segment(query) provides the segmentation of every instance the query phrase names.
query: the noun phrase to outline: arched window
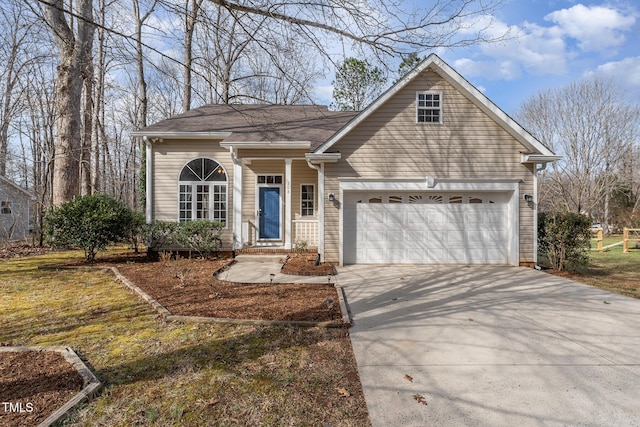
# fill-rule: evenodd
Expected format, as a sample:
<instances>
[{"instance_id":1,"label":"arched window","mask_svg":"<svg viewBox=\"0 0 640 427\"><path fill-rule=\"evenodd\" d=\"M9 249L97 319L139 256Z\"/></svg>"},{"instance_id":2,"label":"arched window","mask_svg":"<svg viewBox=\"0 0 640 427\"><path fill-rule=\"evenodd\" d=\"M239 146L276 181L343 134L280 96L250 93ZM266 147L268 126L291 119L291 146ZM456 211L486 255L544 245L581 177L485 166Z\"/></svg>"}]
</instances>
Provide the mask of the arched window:
<instances>
[{"instance_id":1,"label":"arched window","mask_svg":"<svg viewBox=\"0 0 640 427\"><path fill-rule=\"evenodd\" d=\"M211 159L205 158L199 158L191 161L182 168L179 177L179 222L197 219L205 219L222 222L226 227L227 221L227 175L222 165Z\"/></svg>"}]
</instances>

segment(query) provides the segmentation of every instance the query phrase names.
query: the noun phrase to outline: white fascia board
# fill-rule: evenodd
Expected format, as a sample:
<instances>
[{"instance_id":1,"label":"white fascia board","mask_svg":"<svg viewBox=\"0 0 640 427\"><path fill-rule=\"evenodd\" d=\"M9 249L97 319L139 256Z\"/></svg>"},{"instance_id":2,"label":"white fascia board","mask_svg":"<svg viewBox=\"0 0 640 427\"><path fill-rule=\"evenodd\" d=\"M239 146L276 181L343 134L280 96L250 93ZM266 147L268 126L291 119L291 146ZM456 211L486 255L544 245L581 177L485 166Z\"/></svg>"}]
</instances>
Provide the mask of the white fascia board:
<instances>
[{"instance_id":1,"label":"white fascia board","mask_svg":"<svg viewBox=\"0 0 640 427\"><path fill-rule=\"evenodd\" d=\"M139 131L133 131L128 134L134 137L141 137L165 139L208 139L221 140L228 137L233 133L229 132L183 132L177 131L169 132L159 131L147 132L143 130Z\"/></svg>"},{"instance_id":2,"label":"white fascia board","mask_svg":"<svg viewBox=\"0 0 640 427\"><path fill-rule=\"evenodd\" d=\"M330 163L334 163L338 162L341 158L341 153L308 153L304 155L307 161L318 163L321 162Z\"/></svg>"},{"instance_id":3,"label":"white fascia board","mask_svg":"<svg viewBox=\"0 0 640 427\"><path fill-rule=\"evenodd\" d=\"M549 156L547 155L531 154L524 154L524 152L521 156L521 163L552 163L561 160L562 156L557 155L553 155Z\"/></svg>"},{"instance_id":4,"label":"white fascia board","mask_svg":"<svg viewBox=\"0 0 640 427\"><path fill-rule=\"evenodd\" d=\"M310 141L239 141L237 142L229 141L220 142L220 146L229 148L232 147L235 149L306 149L310 149L311 143Z\"/></svg>"},{"instance_id":5,"label":"white fascia board","mask_svg":"<svg viewBox=\"0 0 640 427\"><path fill-rule=\"evenodd\" d=\"M350 178L338 178L341 191L418 191L422 192L427 191L433 192L450 191L513 191L517 189L522 180L508 178L502 179L498 178L494 179L467 179L435 178L427 177L423 179L408 179L394 178L382 180ZM431 179L432 184L428 183Z\"/></svg>"}]
</instances>

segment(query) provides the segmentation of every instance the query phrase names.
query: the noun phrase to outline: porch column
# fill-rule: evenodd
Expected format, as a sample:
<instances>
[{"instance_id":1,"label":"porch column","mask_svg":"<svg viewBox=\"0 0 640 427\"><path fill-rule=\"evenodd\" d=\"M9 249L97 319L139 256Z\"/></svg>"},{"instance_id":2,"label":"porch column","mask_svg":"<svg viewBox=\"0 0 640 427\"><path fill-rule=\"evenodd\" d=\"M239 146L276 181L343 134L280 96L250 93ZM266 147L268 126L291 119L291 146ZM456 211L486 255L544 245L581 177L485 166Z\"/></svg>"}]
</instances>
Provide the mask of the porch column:
<instances>
[{"instance_id":1,"label":"porch column","mask_svg":"<svg viewBox=\"0 0 640 427\"><path fill-rule=\"evenodd\" d=\"M242 159L237 158L237 154L233 158L233 221L232 225L233 241L233 249L241 249L243 245L242 230L242 188L243 166Z\"/></svg>"},{"instance_id":2,"label":"porch column","mask_svg":"<svg viewBox=\"0 0 640 427\"><path fill-rule=\"evenodd\" d=\"M292 187L291 178L292 162L292 158L286 158L285 161L285 238L284 245L285 249L292 249L292 244L291 240L292 238L291 234L292 222L292 210L291 201L292 193L291 195Z\"/></svg>"},{"instance_id":3,"label":"porch column","mask_svg":"<svg viewBox=\"0 0 640 427\"><path fill-rule=\"evenodd\" d=\"M325 218L325 191L324 168L324 161L319 166L317 180L318 178L318 226L318 252L321 257L321 262L325 262L324 245L324 240L325 234L324 230Z\"/></svg>"},{"instance_id":4,"label":"porch column","mask_svg":"<svg viewBox=\"0 0 640 427\"><path fill-rule=\"evenodd\" d=\"M156 200L153 200L153 160L152 143L148 137L144 136L143 139L146 148L145 153L146 159L145 163L146 167L145 174L145 199L146 197L145 206L145 221L148 225L153 222L153 204Z\"/></svg>"}]
</instances>

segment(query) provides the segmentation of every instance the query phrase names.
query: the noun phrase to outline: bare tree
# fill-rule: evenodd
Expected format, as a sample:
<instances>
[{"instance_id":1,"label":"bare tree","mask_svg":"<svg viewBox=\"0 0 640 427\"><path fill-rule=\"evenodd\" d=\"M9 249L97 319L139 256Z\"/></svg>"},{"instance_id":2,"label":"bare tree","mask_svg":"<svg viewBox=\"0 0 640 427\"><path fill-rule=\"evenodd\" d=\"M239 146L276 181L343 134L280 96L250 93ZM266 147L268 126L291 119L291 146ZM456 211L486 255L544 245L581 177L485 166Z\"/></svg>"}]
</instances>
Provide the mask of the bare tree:
<instances>
[{"instance_id":1,"label":"bare tree","mask_svg":"<svg viewBox=\"0 0 640 427\"><path fill-rule=\"evenodd\" d=\"M563 156L562 160L553 165L542 177L543 187L541 203L557 209L566 209L572 212L589 214L597 217L607 224L609 220L609 204L612 194L621 183L620 176L624 158L629 155L638 136L638 118L640 118L638 105L625 102L624 94L610 81L597 78L588 78L561 89L541 92L524 103L517 115L520 121L545 144Z\"/></svg>"},{"instance_id":2,"label":"bare tree","mask_svg":"<svg viewBox=\"0 0 640 427\"><path fill-rule=\"evenodd\" d=\"M232 11L245 13L249 17L262 17L303 29L309 41L314 45L321 48L326 45L322 34L333 34L358 45L368 47L379 54L392 54L427 51L434 48L467 46L484 42L494 42L507 35L501 35L496 38L487 31L491 25L490 14L501 2L500 0L481 2L470 0L435 0L425 5L421 3L415 6L396 0L342 0L338 2L327 2L323 0L312 0L301 2L276 1L267 3L257 0L242 1L216 0L208 0L222 8Z\"/></svg>"},{"instance_id":3,"label":"bare tree","mask_svg":"<svg viewBox=\"0 0 640 427\"><path fill-rule=\"evenodd\" d=\"M46 6L46 18L57 46L60 61L57 68L56 77L56 147L53 180L53 204L59 205L77 195L79 191L79 175L80 153L82 149L82 132L81 123L82 89L87 65L90 59L87 55L91 52L94 28L93 21L93 6L91 0L77 0L74 17L66 14L64 0L51 0ZM77 15L78 19L73 18Z\"/></svg>"},{"instance_id":4,"label":"bare tree","mask_svg":"<svg viewBox=\"0 0 640 427\"><path fill-rule=\"evenodd\" d=\"M193 46L193 39L196 27L196 24L203 0L185 0L185 26L184 49L184 54L183 71L184 75L182 105L182 111L185 112L191 109L192 87Z\"/></svg>"},{"instance_id":5,"label":"bare tree","mask_svg":"<svg viewBox=\"0 0 640 427\"><path fill-rule=\"evenodd\" d=\"M19 80L32 60L32 56L28 55L27 51L31 41L30 36L35 21L26 16L27 10L23 4L10 1L0 7L0 67L2 78L0 82L0 176L6 176L6 165L9 146L9 131L12 121L17 118L23 105L22 100L21 86Z\"/></svg>"}]
</instances>

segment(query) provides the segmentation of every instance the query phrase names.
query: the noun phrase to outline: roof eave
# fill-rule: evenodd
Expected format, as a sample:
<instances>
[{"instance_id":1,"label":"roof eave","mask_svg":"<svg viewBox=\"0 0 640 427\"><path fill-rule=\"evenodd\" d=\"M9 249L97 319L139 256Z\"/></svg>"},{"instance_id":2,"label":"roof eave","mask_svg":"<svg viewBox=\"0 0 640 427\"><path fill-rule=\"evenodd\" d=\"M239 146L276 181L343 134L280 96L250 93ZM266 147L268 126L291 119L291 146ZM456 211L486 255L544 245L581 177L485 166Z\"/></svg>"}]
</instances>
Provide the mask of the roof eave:
<instances>
[{"instance_id":1,"label":"roof eave","mask_svg":"<svg viewBox=\"0 0 640 427\"><path fill-rule=\"evenodd\" d=\"M223 140L233 134L230 132L196 132L174 131L147 131L142 130L138 131L133 131L129 134L134 137L145 137L151 139L157 138L160 139L178 139L201 140Z\"/></svg>"},{"instance_id":2,"label":"roof eave","mask_svg":"<svg viewBox=\"0 0 640 427\"><path fill-rule=\"evenodd\" d=\"M307 153L305 156L306 160L312 163L334 163L338 162L341 158L341 153Z\"/></svg>"},{"instance_id":3,"label":"roof eave","mask_svg":"<svg viewBox=\"0 0 640 427\"><path fill-rule=\"evenodd\" d=\"M304 149L309 150L311 146L311 141L235 141L224 141L220 143L220 147L239 149Z\"/></svg>"},{"instance_id":4,"label":"roof eave","mask_svg":"<svg viewBox=\"0 0 640 427\"><path fill-rule=\"evenodd\" d=\"M30 191L23 188L7 178L0 176L0 180L4 182L6 184L12 187L16 190L21 192L27 196L31 201L35 201L36 200L36 196L31 192Z\"/></svg>"},{"instance_id":5,"label":"roof eave","mask_svg":"<svg viewBox=\"0 0 640 427\"><path fill-rule=\"evenodd\" d=\"M521 163L533 163L537 164L546 163L553 163L558 161L562 159L562 156L556 155L531 154L523 153L521 156Z\"/></svg>"}]
</instances>

